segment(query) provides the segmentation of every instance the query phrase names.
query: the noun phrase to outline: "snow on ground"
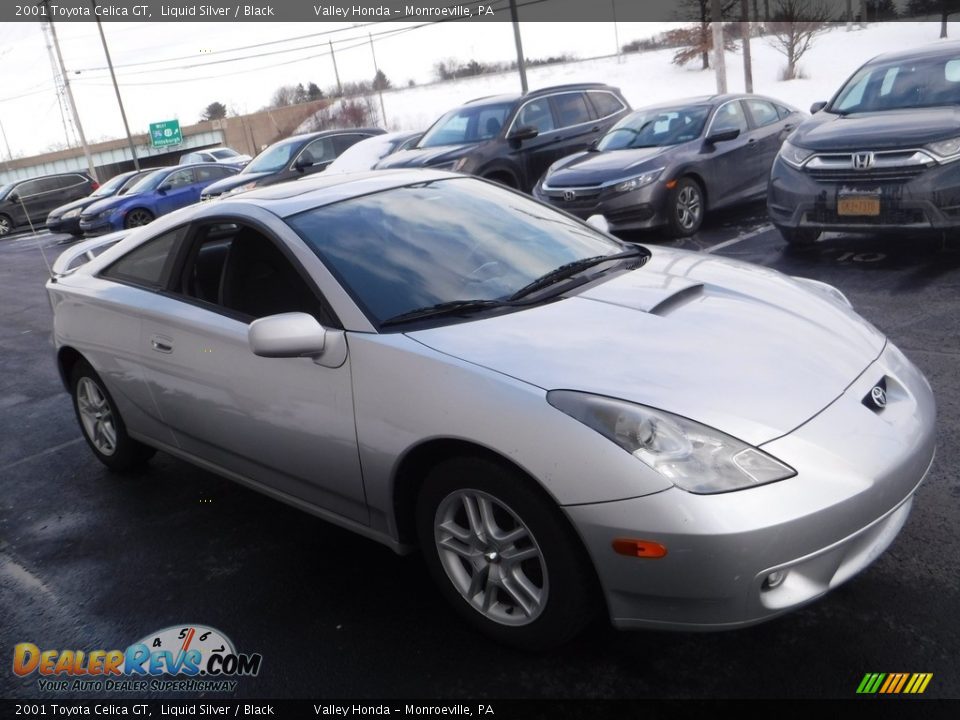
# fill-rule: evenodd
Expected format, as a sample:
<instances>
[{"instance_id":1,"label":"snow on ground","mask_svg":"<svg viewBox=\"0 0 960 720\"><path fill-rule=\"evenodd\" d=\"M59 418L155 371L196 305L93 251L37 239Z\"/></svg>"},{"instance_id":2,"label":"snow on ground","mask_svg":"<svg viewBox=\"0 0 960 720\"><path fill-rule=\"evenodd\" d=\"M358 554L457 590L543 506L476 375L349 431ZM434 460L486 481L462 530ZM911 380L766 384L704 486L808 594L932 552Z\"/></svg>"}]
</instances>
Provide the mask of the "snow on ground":
<instances>
[{"instance_id":1,"label":"snow on ground","mask_svg":"<svg viewBox=\"0 0 960 720\"><path fill-rule=\"evenodd\" d=\"M855 26L850 32L841 26L819 37L799 64L806 78L788 81L778 80L786 61L764 38L754 38L751 43L753 66L754 92L779 99L806 111L813 102L830 98L848 76L865 61L877 54L939 42L939 22L890 22L872 24L863 29ZM604 82L621 88L627 100L635 107L692 96L716 93L714 70L700 71L697 63L681 68L671 63L672 49L654 52L626 54L618 64L616 56L528 69L528 86L533 89L572 82ZM442 114L470 99L493 94L519 92L519 79L515 71L417 87L392 90L383 94L388 128L398 130L424 130ZM741 93L744 88L742 56L738 52L726 54L728 90ZM960 37L960 23L950 23L949 35Z\"/></svg>"}]
</instances>

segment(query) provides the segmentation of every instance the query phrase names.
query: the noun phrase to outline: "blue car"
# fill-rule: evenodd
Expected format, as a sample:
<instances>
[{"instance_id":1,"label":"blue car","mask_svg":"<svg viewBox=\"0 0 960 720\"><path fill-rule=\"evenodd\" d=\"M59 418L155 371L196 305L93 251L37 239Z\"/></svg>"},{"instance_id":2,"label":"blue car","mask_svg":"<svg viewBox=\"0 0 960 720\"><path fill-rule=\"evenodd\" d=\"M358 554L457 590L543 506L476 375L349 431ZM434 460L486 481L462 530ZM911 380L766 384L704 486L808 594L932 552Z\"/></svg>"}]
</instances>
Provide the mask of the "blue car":
<instances>
[{"instance_id":1,"label":"blue car","mask_svg":"<svg viewBox=\"0 0 960 720\"><path fill-rule=\"evenodd\" d=\"M236 174L236 168L220 164L206 163L186 166L160 168L145 176L124 194L99 201L84 209L80 217L79 228L84 235L92 236L147 224L157 217L199 201L201 191L208 185Z\"/></svg>"}]
</instances>

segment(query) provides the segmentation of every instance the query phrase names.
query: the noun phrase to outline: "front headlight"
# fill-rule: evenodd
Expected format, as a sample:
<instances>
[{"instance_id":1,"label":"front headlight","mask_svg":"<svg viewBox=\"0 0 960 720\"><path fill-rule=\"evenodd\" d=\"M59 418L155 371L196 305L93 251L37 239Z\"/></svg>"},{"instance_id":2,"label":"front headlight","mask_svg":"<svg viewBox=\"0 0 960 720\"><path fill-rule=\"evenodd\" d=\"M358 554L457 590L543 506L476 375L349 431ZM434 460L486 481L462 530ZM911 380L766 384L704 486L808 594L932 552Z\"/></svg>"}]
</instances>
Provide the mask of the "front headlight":
<instances>
[{"instance_id":1,"label":"front headlight","mask_svg":"<svg viewBox=\"0 0 960 720\"><path fill-rule=\"evenodd\" d=\"M68 211L62 215L62 219L71 219L78 216L81 212L80 209L74 209Z\"/></svg>"},{"instance_id":2,"label":"front headlight","mask_svg":"<svg viewBox=\"0 0 960 720\"><path fill-rule=\"evenodd\" d=\"M925 147L937 156L940 161L951 161L960 159L960 137L950 139L927 144Z\"/></svg>"},{"instance_id":3,"label":"front headlight","mask_svg":"<svg viewBox=\"0 0 960 720\"><path fill-rule=\"evenodd\" d=\"M673 414L620 400L574 391L556 390L548 392L547 399L551 405L591 428L618 445L683 490L698 494L713 494L753 487L791 477L797 474L793 469L760 450L714 429Z\"/></svg>"},{"instance_id":4,"label":"front headlight","mask_svg":"<svg viewBox=\"0 0 960 720\"><path fill-rule=\"evenodd\" d=\"M256 181L251 181L233 188L223 194L226 195L230 195L250 190L256 187L257 185Z\"/></svg>"},{"instance_id":5,"label":"front headlight","mask_svg":"<svg viewBox=\"0 0 960 720\"><path fill-rule=\"evenodd\" d=\"M445 162L430 166L431 169L459 172L467 165L470 156L464 156L456 160Z\"/></svg>"},{"instance_id":6,"label":"front headlight","mask_svg":"<svg viewBox=\"0 0 960 720\"><path fill-rule=\"evenodd\" d=\"M614 192L626 192L638 189L652 183L658 179L665 168L659 168L657 169L648 171L642 174L616 184L612 187Z\"/></svg>"},{"instance_id":7,"label":"front headlight","mask_svg":"<svg viewBox=\"0 0 960 720\"><path fill-rule=\"evenodd\" d=\"M798 147L787 141L783 141L779 153L780 157L789 164L795 167L800 168L806 160L814 154L813 150Z\"/></svg>"}]
</instances>

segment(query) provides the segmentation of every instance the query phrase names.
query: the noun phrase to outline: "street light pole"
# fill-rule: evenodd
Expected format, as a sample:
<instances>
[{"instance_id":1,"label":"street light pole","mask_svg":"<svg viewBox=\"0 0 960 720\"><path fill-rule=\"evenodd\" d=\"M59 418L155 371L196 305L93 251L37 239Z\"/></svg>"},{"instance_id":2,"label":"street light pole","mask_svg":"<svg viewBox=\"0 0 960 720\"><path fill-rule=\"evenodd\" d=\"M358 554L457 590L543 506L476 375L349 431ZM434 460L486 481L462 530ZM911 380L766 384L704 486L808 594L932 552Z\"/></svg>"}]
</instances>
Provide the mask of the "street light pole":
<instances>
[{"instance_id":1,"label":"street light pole","mask_svg":"<svg viewBox=\"0 0 960 720\"><path fill-rule=\"evenodd\" d=\"M522 91L525 95L528 90L524 55L522 45L516 4L516 0L510 0L510 12L512 21L517 54L517 64L520 77Z\"/></svg>"},{"instance_id":2,"label":"street light pole","mask_svg":"<svg viewBox=\"0 0 960 720\"><path fill-rule=\"evenodd\" d=\"M129 147L132 157L135 170L139 171L140 167L134 143L133 142L124 108L107 44L101 22L100 17L96 12L97 4L96 0L91 0L91 4L93 8L98 28L116 96L124 126Z\"/></svg>"}]
</instances>

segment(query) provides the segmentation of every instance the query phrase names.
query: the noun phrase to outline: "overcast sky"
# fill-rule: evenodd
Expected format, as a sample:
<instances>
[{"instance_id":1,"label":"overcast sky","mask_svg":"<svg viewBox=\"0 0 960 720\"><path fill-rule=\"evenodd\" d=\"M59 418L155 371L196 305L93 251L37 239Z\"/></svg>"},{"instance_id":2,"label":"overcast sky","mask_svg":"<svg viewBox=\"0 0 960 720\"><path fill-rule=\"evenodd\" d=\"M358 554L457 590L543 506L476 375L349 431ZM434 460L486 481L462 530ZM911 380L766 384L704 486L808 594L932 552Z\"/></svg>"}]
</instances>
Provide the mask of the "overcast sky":
<instances>
[{"instance_id":1,"label":"overcast sky","mask_svg":"<svg viewBox=\"0 0 960 720\"><path fill-rule=\"evenodd\" d=\"M175 118L186 124L196 122L209 102L219 101L238 113L254 112L266 105L279 85L315 82L324 90L336 84L327 41L333 40L341 81L371 80L375 73L367 33L374 33L376 61L396 87L413 80L419 84L434 80L433 66L440 59L510 61L516 57L511 23L447 23L392 33L412 25L392 22L359 27L341 23L109 23L103 24L132 132L146 132L148 123ZM44 33L39 23L0 23L0 121L13 156L33 155L66 142ZM90 141L122 136L123 128L95 23L57 23L58 36L85 133ZM616 35L621 43L662 32L666 23L595 23L522 23L523 50L529 59L567 53L583 58L616 52ZM245 51L239 47L281 41Z\"/></svg>"}]
</instances>

